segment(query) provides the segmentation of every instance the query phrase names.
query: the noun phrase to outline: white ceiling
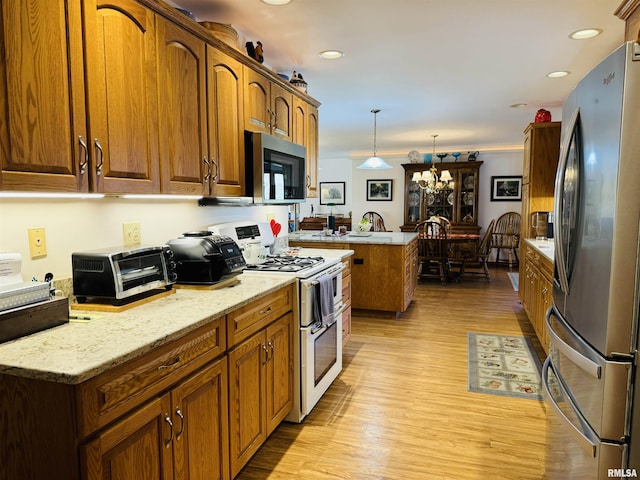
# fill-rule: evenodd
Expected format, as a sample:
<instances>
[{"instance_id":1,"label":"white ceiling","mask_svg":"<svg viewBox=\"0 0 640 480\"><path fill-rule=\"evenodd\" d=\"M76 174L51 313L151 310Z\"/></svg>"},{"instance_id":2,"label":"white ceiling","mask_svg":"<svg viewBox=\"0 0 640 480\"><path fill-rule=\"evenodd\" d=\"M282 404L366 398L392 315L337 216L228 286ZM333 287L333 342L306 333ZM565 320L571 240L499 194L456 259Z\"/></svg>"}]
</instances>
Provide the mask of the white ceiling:
<instances>
[{"instance_id":1,"label":"white ceiling","mask_svg":"<svg viewBox=\"0 0 640 480\"><path fill-rule=\"evenodd\" d=\"M524 128L533 121L538 108L550 109L554 120L560 120L562 102L580 78L624 40L624 22L612 14L623 0L296 0L285 6L267 6L259 0L173 0L176 4L192 12L197 19L232 24L242 40L261 41L264 47L265 64L274 71L289 74L295 69L308 81L308 93L320 102L320 158L344 158L371 155L373 148L373 108L382 109L377 116L377 148L379 156L405 154L414 148L423 153L432 151L432 134L438 134L436 151L461 151L521 147ZM586 27L602 28L604 33L592 39L577 42L567 37L571 32ZM328 48L346 52L342 59L330 61L319 58L317 53ZM545 75L554 70L569 70L572 74L562 79L548 79ZM527 103L524 108L509 108L515 103Z\"/></svg>"}]
</instances>

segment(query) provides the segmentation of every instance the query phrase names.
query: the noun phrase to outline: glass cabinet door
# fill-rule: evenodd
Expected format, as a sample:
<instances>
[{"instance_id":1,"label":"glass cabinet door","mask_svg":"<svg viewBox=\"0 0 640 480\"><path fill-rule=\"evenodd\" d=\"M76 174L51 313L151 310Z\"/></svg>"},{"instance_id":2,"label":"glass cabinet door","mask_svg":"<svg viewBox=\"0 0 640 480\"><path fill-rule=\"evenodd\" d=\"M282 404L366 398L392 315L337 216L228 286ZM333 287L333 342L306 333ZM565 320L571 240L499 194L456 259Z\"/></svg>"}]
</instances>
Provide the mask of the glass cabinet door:
<instances>
[{"instance_id":1,"label":"glass cabinet door","mask_svg":"<svg viewBox=\"0 0 640 480\"><path fill-rule=\"evenodd\" d=\"M477 172L472 170L459 170L458 175L459 194L457 223L473 225L477 223L477 206L478 196L477 187L478 185Z\"/></svg>"}]
</instances>

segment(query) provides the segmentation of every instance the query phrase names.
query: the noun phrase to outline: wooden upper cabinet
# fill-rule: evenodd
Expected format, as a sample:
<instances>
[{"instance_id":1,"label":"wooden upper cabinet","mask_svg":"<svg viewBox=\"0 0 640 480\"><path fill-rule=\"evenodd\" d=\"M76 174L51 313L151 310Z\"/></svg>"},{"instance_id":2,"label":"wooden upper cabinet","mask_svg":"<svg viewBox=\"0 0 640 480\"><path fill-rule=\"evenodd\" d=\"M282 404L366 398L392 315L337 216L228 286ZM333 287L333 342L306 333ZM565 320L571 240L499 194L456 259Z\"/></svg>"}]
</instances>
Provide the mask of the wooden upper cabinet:
<instances>
[{"instance_id":1,"label":"wooden upper cabinet","mask_svg":"<svg viewBox=\"0 0 640 480\"><path fill-rule=\"evenodd\" d=\"M245 192L245 171L243 113L243 69L241 63L214 48L207 46L207 58L208 140L209 164L212 170L210 177L210 194L222 196L242 196Z\"/></svg>"},{"instance_id":2,"label":"wooden upper cabinet","mask_svg":"<svg viewBox=\"0 0 640 480\"><path fill-rule=\"evenodd\" d=\"M26 7L24 0L3 0L0 4L0 29L0 50L4 56L0 61L0 186L2 190L86 192L89 187L86 149L79 142L87 142L83 69L82 37L79 1L65 1L31 0Z\"/></svg>"},{"instance_id":3,"label":"wooden upper cabinet","mask_svg":"<svg viewBox=\"0 0 640 480\"><path fill-rule=\"evenodd\" d=\"M159 120L161 149L160 154L162 193L191 194L199 194L208 193L208 186L203 186L206 170L204 159L208 156L208 148L206 124L206 64L205 43L193 35L169 21L159 18L157 23L158 31L158 61L159 101L160 115Z\"/></svg>"},{"instance_id":4,"label":"wooden upper cabinet","mask_svg":"<svg viewBox=\"0 0 640 480\"><path fill-rule=\"evenodd\" d=\"M293 94L281 86L274 83L258 72L246 66L244 70L245 76L245 116L244 129L252 131L258 131L272 134L293 142Z\"/></svg>"},{"instance_id":5,"label":"wooden upper cabinet","mask_svg":"<svg viewBox=\"0 0 640 480\"><path fill-rule=\"evenodd\" d=\"M86 86L89 109L89 129L91 137L90 150L94 156L94 164L91 172L94 183L94 190L106 193L159 193L158 131L157 68L155 14L132 0L111 0L107 3L100 0L84 0L85 36Z\"/></svg>"},{"instance_id":6,"label":"wooden upper cabinet","mask_svg":"<svg viewBox=\"0 0 640 480\"><path fill-rule=\"evenodd\" d=\"M318 109L314 106L297 97L293 96L293 133L292 138L294 143L302 145L306 147L306 164L307 186L306 196L309 198L318 198L318 192L317 166L318 144Z\"/></svg>"}]
</instances>

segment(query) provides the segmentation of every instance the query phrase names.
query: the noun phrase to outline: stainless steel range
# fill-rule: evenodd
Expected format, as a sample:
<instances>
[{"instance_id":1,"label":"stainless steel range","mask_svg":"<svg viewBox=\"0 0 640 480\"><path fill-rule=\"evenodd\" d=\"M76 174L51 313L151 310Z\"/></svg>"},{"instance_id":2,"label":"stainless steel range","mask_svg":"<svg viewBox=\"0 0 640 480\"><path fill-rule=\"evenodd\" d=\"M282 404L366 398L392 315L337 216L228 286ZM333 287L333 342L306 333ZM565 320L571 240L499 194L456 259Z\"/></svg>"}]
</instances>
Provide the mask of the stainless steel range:
<instances>
[{"instance_id":1,"label":"stainless steel range","mask_svg":"<svg viewBox=\"0 0 640 480\"><path fill-rule=\"evenodd\" d=\"M299 334L294 336L294 406L286 420L300 423L311 411L342 370L342 314L344 309L342 299L342 272L344 267L338 257L305 256L292 249L279 254L268 254L255 261L251 244L269 248L275 241L267 225L259 223L236 222L208 227L211 231L234 238L244 251L248 252L247 266L242 275L288 274L297 277L298 312ZM333 313L320 319L314 313L321 295L320 284L333 305Z\"/></svg>"}]
</instances>

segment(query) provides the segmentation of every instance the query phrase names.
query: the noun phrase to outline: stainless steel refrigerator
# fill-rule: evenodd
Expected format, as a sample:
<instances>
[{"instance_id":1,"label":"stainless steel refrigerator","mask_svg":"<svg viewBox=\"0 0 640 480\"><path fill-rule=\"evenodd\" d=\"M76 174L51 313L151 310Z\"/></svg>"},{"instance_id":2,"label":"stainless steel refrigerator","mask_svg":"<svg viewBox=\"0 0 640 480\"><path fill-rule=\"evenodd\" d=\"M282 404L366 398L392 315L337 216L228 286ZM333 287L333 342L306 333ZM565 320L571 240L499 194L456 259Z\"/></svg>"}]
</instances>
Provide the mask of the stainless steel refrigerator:
<instances>
[{"instance_id":1,"label":"stainless steel refrigerator","mask_svg":"<svg viewBox=\"0 0 640 480\"><path fill-rule=\"evenodd\" d=\"M640 380L638 376L638 322L640 299L640 44L629 41L610 55L577 84L563 106L561 148L555 187L555 267L552 306L547 313L547 328L550 341L549 354L543 368L543 382L547 395L547 424L546 478L593 480L640 477Z\"/></svg>"}]
</instances>

